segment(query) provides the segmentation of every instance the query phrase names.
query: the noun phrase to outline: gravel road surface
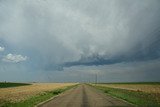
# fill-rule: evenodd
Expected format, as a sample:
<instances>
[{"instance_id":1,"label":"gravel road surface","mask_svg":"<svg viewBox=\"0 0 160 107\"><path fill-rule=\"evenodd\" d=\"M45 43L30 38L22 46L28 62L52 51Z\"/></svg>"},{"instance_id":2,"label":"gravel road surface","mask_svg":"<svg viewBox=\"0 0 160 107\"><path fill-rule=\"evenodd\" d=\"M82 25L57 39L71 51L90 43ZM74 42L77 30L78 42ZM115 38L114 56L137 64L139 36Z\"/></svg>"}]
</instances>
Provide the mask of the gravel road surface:
<instances>
[{"instance_id":1,"label":"gravel road surface","mask_svg":"<svg viewBox=\"0 0 160 107\"><path fill-rule=\"evenodd\" d=\"M114 98L108 95L106 95L100 91L88 85L82 84L77 87L67 91L64 93L60 95L52 100L41 105L38 107L113 107L111 106L122 107L126 106L128 107L132 106L132 105L120 99Z\"/></svg>"}]
</instances>

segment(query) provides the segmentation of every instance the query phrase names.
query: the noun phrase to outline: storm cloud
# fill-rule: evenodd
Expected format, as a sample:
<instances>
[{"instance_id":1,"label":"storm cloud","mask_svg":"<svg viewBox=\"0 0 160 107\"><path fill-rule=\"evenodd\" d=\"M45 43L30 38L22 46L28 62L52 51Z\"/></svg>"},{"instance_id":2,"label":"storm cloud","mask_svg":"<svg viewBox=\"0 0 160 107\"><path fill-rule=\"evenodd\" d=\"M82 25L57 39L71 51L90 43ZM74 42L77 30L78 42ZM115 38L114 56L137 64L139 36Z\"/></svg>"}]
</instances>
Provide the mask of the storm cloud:
<instances>
[{"instance_id":1,"label":"storm cloud","mask_svg":"<svg viewBox=\"0 0 160 107\"><path fill-rule=\"evenodd\" d=\"M68 69L72 72L71 68L77 67L77 71L86 67L85 72L91 68L97 67L97 71L103 66L107 67L115 65L114 71L121 72L120 68L116 64L128 64L146 62L154 63L155 60L159 61L160 55L160 0L133 0L135 1L127 0L86 0L82 1L78 0L29 0L16 0L12 1L8 0L0 0L0 48L5 47L4 51L0 53L1 63L1 71L5 71L9 73L10 69L9 66L22 66L27 75L27 71L36 73L45 72L47 76L51 72L61 75L65 75ZM19 65L13 64L4 65L2 59L10 53L17 55L21 55L30 58L26 61ZM135 69L135 73L138 75L139 68ZM160 76L159 71L154 73ZM150 74L146 70L146 74L143 72L145 75ZM103 73L107 72L104 68ZM156 65L157 70L158 71L160 70ZM65 71L64 74L60 71ZM117 68L119 71L115 70ZM144 63L141 65L144 66Z\"/></svg>"}]
</instances>

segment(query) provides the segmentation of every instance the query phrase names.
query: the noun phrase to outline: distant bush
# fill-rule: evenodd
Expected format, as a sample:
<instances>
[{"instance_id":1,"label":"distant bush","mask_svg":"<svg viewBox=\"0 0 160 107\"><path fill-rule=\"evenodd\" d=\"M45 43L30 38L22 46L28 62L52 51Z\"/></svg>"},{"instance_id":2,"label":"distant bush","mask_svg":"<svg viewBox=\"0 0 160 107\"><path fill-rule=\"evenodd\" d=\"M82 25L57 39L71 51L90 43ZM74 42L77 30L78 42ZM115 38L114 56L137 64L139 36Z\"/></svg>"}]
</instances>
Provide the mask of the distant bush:
<instances>
[{"instance_id":1,"label":"distant bush","mask_svg":"<svg viewBox=\"0 0 160 107\"><path fill-rule=\"evenodd\" d=\"M58 90L53 91L53 94L57 95L63 92L63 90L62 89L58 89Z\"/></svg>"}]
</instances>

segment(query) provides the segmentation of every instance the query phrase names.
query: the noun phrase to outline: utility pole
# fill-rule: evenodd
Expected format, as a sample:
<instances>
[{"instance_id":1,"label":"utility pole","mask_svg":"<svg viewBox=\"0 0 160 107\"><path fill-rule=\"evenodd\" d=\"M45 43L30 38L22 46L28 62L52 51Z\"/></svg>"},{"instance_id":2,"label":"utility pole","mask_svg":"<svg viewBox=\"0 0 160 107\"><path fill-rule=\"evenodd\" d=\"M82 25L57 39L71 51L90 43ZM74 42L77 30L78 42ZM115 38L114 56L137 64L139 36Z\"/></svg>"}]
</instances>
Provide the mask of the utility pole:
<instances>
[{"instance_id":1,"label":"utility pole","mask_svg":"<svg viewBox=\"0 0 160 107\"><path fill-rule=\"evenodd\" d=\"M95 84L97 84L97 72L95 75Z\"/></svg>"}]
</instances>

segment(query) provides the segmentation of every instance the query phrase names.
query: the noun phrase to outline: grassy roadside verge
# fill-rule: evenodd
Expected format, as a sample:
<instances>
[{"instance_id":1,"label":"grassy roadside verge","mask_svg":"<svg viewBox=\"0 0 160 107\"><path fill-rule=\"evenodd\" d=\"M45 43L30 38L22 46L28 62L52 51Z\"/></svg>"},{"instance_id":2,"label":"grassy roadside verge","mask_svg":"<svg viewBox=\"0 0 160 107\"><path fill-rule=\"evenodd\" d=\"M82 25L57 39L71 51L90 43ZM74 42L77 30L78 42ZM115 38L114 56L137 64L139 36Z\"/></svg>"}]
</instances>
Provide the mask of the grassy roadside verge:
<instances>
[{"instance_id":1,"label":"grassy roadside verge","mask_svg":"<svg viewBox=\"0 0 160 107\"><path fill-rule=\"evenodd\" d=\"M138 106L149 107L160 107L160 95L158 94L152 94L139 91L135 91L122 89L114 88L105 87L96 85L91 85L95 87L96 87L96 88L101 90L105 93L115 97L120 98L124 100L129 102Z\"/></svg>"},{"instance_id":2,"label":"grassy roadside verge","mask_svg":"<svg viewBox=\"0 0 160 107\"><path fill-rule=\"evenodd\" d=\"M4 82L0 82L0 88L5 88L12 87L23 86L30 85L32 84L22 83L14 83L6 82L8 83Z\"/></svg>"},{"instance_id":3,"label":"grassy roadside verge","mask_svg":"<svg viewBox=\"0 0 160 107\"><path fill-rule=\"evenodd\" d=\"M51 91L46 91L35 96L30 97L27 99L23 101L14 103L9 102L5 102L1 105L0 106L1 107L33 107L41 102L45 101L61 93L74 87L78 85L72 85L74 86L69 86L62 88Z\"/></svg>"}]
</instances>

